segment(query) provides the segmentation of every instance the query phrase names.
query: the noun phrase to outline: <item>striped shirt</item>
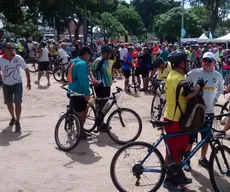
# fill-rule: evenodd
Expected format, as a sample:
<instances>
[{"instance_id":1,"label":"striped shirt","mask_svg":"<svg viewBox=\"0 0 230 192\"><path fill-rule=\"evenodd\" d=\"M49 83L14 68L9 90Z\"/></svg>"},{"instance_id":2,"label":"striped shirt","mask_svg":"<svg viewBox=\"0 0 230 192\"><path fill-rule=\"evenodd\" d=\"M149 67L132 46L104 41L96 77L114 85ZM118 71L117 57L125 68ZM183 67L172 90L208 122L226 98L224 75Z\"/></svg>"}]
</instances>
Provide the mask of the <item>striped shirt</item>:
<instances>
[{"instance_id":1,"label":"striped shirt","mask_svg":"<svg viewBox=\"0 0 230 192\"><path fill-rule=\"evenodd\" d=\"M96 59L92 65L91 69L93 73L94 77L97 81L101 81L102 82L102 86L105 87L110 87L112 84L112 63L111 63L106 60L104 62L101 67L99 66L100 62L102 59L102 57L100 57Z\"/></svg>"}]
</instances>

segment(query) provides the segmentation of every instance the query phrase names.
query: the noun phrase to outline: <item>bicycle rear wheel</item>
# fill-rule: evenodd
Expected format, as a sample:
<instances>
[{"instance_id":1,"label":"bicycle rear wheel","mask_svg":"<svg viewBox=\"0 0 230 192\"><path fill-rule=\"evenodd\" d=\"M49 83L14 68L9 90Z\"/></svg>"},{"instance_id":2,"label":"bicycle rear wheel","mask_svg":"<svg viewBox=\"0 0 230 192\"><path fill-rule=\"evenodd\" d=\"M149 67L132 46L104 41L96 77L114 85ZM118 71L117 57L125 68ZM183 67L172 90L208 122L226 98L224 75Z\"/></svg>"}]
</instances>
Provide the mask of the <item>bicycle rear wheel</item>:
<instances>
[{"instance_id":1,"label":"bicycle rear wheel","mask_svg":"<svg viewBox=\"0 0 230 192\"><path fill-rule=\"evenodd\" d=\"M38 71L38 65L37 61L32 61L32 63L27 63L28 69L31 73L34 73Z\"/></svg>"},{"instance_id":2,"label":"bicycle rear wheel","mask_svg":"<svg viewBox=\"0 0 230 192\"><path fill-rule=\"evenodd\" d=\"M65 113L67 114L62 115L58 121L55 128L55 141L59 149L60 149L67 152L75 148L78 144L80 140L81 130L81 126L79 118L74 114L69 113ZM62 136L64 136L64 138L66 138L65 144L62 144L61 139L61 135L59 135L59 131L60 132L63 131ZM65 128L61 127L61 126L63 122L64 127Z\"/></svg>"},{"instance_id":3,"label":"bicycle rear wheel","mask_svg":"<svg viewBox=\"0 0 230 192\"><path fill-rule=\"evenodd\" d=\"M209 170L210 180L212 184L213 188L215 192L230 191L230 150L227 146L223 145L220 146L220 147L213 151L212 152L210 158L210 168ZM218 166L217 167L214 171L214 165ZM227 181L223 181L225 177ZM219 174L218 176L216 175ZM221 162L222 160L222 164ZM215 161L215 165L214 163Z\"/></svg>"},{"instance_id":4,"label":"bicycle rear wheel","mask_svg":"<svg viewBox=\"0 0 230 192\"><path fill-rule=\"evenodd\" d=\"M58 82L62 81L63 77L63 73L62 75L63 72L61 68L60 67L56 67L53 72L53 75L54 79Z\"/></svg>"},{"instance_id":5,"label":"bicycle rear wheel","mask_svg":"<svg viewBox=\"0 0 230 192\"><path fill-rule=\"evenodd\" d=\"M111 139L115 142L122 145L136 140L140 135L142 131L142 122L140 116L134 111L130 109L126 108L119 108L111 113L107 120L108 134Z\"/></svg>"},{"instance_id":6,"label":"bicycle rear wheel","mask_svg":"<svg viewBox=\"0 0 230 192\"><path fill-rule=\"evenodd\" d=\"M154 192L158 190L162 184L165 177L165 173L163 170L164 160L160 152L156 148L152 153L142 165L139 165L145 157L149 154L149 149L153 146L149 144L144 142L132 142L120 148L115 154L112 160L110 167L110 175L113 183L118 191L122 192L135 191L145 191ZM153 169L157 172L144 172L144 168L149 169ZM136 157L133 156L136 155Z\"/></svg>"},{"instance_id":7,"label":"bicycle rear wheel","mask_svg":"<svg viewBox=\"0 0 230 192\"><path fill-rule=\"evenodd\" d=\"M91 104L89 103L88 105L86 119L84 125L83 131L84 129L84 131L89 133L95 130L96 126L96 120L95 122L96 116L96 111L95 107Z\"/></svg>"}]
</instances>

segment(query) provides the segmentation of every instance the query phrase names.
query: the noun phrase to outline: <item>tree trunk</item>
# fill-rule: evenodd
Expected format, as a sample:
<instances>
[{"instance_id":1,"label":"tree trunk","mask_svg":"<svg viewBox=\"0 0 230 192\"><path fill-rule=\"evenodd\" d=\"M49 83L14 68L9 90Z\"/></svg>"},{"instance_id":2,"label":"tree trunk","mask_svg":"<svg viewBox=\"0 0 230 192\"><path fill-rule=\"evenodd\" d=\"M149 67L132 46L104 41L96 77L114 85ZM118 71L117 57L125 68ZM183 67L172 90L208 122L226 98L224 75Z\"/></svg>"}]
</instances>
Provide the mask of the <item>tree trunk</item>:
<instances>
[{"instance_id":1,"label":"tree trunk","mask_svg":"<svg viewBox=\"0 0 230 192\"><path fill-rule=\"evenodd\" d=\"M72 38L70 28L70 23L68 27L69 38L72 43Z\"/></svg>"},{"instance_id":2,"label":"tree trunk","mask_svg":"<svg viewBox=\"0 0 230 192\"><path fill-rule=\"evenodd\" d=\"M85 2L84 9L84 43L88 42L87 41L87 11L86 4Z\"/></svg>"},{"instance_id":3,"label":"tree trunk","mask_svg":"<svg viewBox=\"0 0 230 192\"><path fill-rule=\"evenodd\" d=\"M212 34L213 36L214 34L217 26L218 18L218 10L221 4L221 0L215 0L215 6L212 10L211 15L211 19L210 30Z\"/></svg>"}]
</instances>

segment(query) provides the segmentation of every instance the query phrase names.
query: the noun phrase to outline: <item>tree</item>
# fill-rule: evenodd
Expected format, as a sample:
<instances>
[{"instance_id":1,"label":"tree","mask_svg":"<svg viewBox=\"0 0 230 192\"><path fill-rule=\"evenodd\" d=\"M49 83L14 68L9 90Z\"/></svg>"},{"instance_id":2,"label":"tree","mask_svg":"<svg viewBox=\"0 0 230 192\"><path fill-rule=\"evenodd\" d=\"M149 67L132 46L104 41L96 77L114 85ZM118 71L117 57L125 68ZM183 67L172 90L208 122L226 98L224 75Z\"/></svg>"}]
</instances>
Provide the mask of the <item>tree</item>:
<instances>
[{"instance_id":1,"label":"tree","mask_svg":"<svg viewBox=\"0 0 230 192\"><path fill-rule=\"evenodd\" d=\"M102 31L104 32L104 36L108 39L111 38L112 40L116 38L114 37L118 37L122 35L127 35L128 33L122 24L111 14L107 12L105 12L101 14L100 26Z\"/></svg>"},{"instance_id":2,"label":"tree","mask_svg":"<svg viewBox=\"0 0 230 192\"><path fill-rule=\"evenodd\" d=\"M154 23L155 23L154 27L154 31L159 37L164 36L170 36L176 38L176 37L180 37L181 29L181 7L175 7L177 8L173 8L167 12L163 14L158 15L155 19ZM196 16L188 10L185 10L184 14L185 22L184 20L185 27L187 34L186 36L189 37L195 37L199 36L202 32L202 28L201 27L197 21L198 20Z\"/></svg>"},{"instance_id":3,"label":"tree","mask_svg":"<svg viewBox=\"0 0 230 192\"><path fill-rule=\"evenodd\" d=\"M143 33L145 33L145 28L140 16L133 8L129 8L124 6L119 6L117 10L114 13L115 17L117 18L119 22L121 22L124 27L125 25L126 30L128 31L130 35L133 35L142 36Z\"/></svg>"},{"instance_id":4,"label":"tree","mask_svg":"<svg viewBox=\"0 0 230 192\"><path fill-rule=\"evenodd\" d=\"M132 0L131 3L135 8L135 9L139 14L140 15L145 26L147 30L148 31L152 31L154 22L152 22L154 17L160 14L162 14L174 7L178 7L180 4L180 2L177 2L173 0Z\"/></svg>"},{"instance_id":5,"label":"tree","mask_svg":"<svg viewBox=\"0 0 230 192\"><path fill-rule=\"evenodd\" d=\"M211 18L210 26L210 30L214 35L218 22L219 22L219 18L226 18L228 11L230 7L230 1L228 0L190 0L188 1L192 4L191 5L203 4L206 8L208 10L211 12L210 18Z\"/></svg>"}]
</instances>

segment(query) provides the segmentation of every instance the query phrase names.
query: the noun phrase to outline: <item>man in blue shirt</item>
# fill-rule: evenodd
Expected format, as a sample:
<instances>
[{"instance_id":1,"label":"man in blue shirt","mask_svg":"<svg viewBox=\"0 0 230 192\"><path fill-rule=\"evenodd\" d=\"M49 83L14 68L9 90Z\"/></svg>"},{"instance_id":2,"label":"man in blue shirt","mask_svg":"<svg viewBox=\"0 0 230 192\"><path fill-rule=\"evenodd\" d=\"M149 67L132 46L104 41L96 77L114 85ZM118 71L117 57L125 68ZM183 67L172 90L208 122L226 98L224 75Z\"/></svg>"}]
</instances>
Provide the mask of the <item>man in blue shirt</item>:
<instances>
[{"instance_id":1,"label":"man in blue shirt","mask_svg":"<svg viewBox=\"0 0 230 192\"><path fill-rule=\"evenodd\" d=\"M88 74L89 76L89 70L87 62L89 62L90 56L92 53L89 47L82 47L79 52L79 57L75 58L70 62L75 64L74 65L72 71L72 83L68 83L68 89L74 92L80 96L76 96L70 97L70 105L74 108L76 112L79 112L79 114L81 122L81 128L83 128L84 123L87 113L87 102L90 98L90 88ZM86 133L85 135L82 129L81 134L82 132L81 139L86 139Z\"/></svg>"}]
</instances>

